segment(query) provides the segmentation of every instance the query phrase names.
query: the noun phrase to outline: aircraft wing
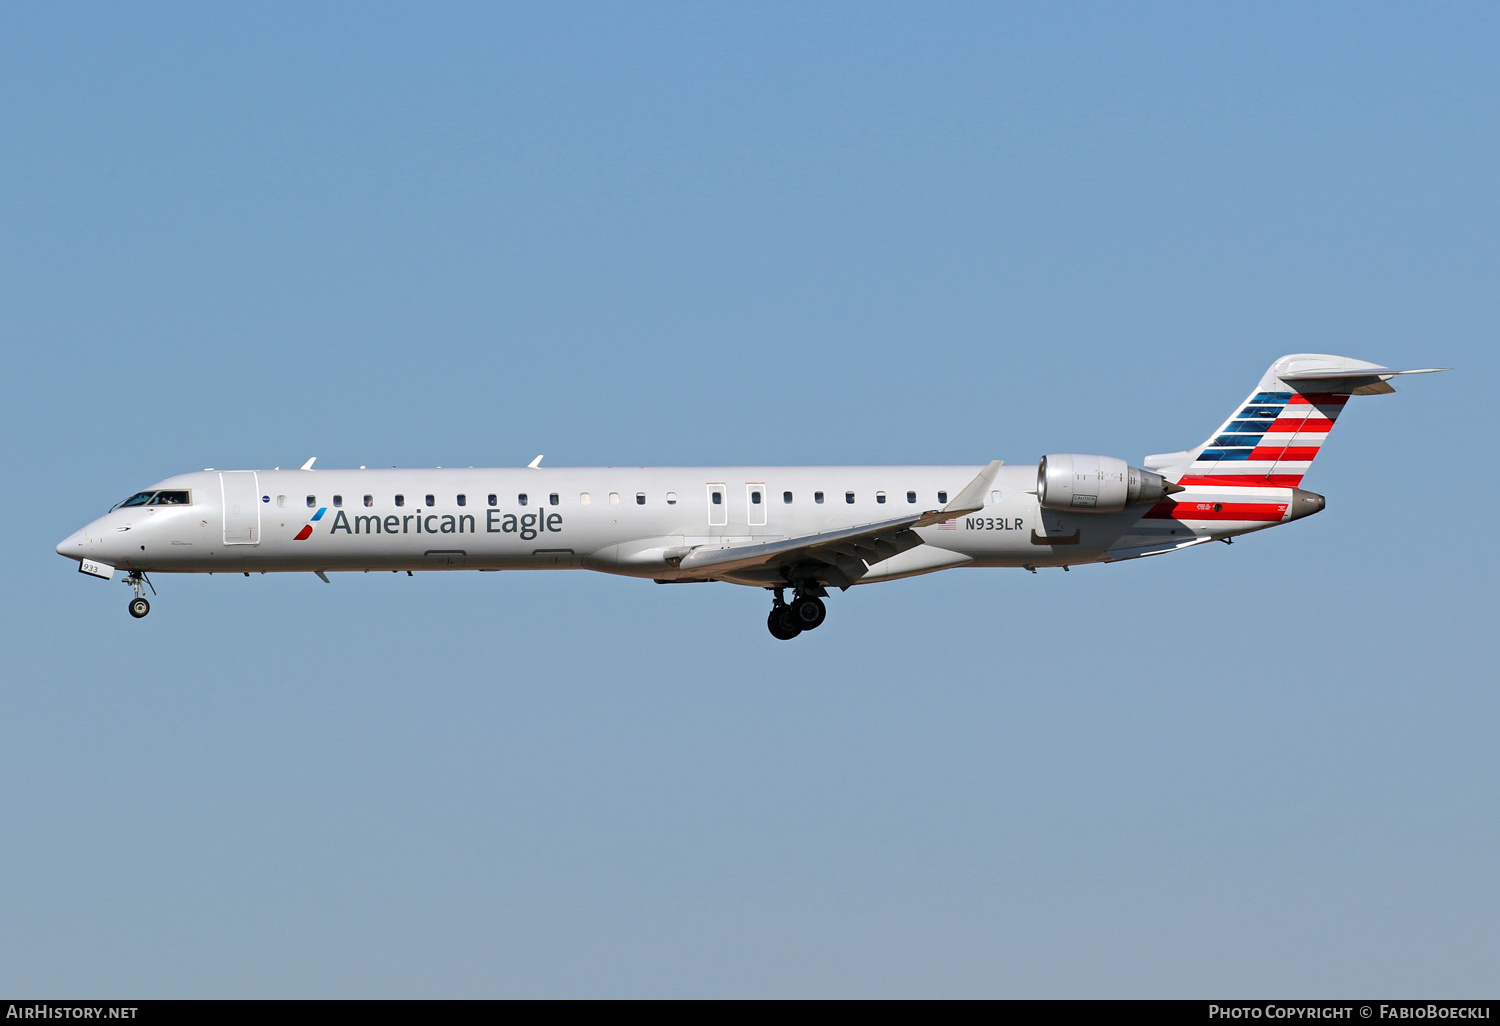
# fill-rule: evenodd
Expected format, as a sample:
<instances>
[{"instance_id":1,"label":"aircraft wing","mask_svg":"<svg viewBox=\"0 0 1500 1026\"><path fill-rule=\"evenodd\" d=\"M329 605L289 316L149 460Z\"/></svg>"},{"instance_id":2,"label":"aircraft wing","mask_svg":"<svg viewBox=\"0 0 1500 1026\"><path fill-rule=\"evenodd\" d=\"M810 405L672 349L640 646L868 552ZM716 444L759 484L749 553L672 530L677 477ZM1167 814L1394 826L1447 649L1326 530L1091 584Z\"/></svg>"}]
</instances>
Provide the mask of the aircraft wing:
<instances>
[{"instance_id":1,"label":"aircraft wing","mask_svg":"<svg viewBox=\"0 0 1500 1026\"><path fill-rule=\"evenodd\" d=\"M782 540L712 549L699 547L683 557L678 569L717 573L806 561L822 562L837 567L850 566L851 559L862 566L879 562L923 543L915 530L974 512L983 507L985 496L1003 461L992 461L951 501L940 510L932 510L865 525Z\"/></svg>"}]
</instances>

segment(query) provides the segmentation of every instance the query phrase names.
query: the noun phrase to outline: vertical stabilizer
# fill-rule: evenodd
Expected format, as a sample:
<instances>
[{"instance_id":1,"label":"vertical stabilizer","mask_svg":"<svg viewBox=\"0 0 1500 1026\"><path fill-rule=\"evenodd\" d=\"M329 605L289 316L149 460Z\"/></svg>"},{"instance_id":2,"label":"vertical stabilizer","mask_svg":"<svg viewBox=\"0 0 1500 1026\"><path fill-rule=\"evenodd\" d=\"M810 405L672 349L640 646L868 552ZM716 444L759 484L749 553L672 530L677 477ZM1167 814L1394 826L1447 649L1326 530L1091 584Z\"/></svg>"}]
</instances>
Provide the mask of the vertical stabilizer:
<instances>
[{"instance_id":1,"label":"vertical stabilizer","mask_svg":"<svg viewBox=\"0 0 1500 1026\"><path fill-rule=\"evenodd\" d=\"M1395 390L1386 382L1395 375L1431 372L1426 370L1396 370L1350 358L1318 354L1296 354L1282 357L1272 364L1255 389L1209 439L1191 451L1147 458L1145 465L1184 486L1298 487L1351 395L1384 394Z\"/></svg>"}]
</instances>

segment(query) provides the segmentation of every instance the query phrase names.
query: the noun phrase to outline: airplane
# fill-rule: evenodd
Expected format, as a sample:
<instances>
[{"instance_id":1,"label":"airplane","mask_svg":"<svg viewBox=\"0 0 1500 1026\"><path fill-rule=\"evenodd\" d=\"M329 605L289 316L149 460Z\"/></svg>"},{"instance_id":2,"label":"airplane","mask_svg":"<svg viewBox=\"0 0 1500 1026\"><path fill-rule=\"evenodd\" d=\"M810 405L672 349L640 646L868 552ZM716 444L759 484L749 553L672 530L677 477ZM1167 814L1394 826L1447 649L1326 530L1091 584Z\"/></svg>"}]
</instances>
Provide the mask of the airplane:
<instances>
[{"instance_id":1,"label":"airplane","mask_svg":"<svg viewBox=\"0 0 1500 1026\"><path fill-rule=\"evenodd\" d=\"M828 591L964 567L1063 568L1161 555L1295 521L1323 510L1325 497L1299 487L1349 396L1392 393L1391 378L1449 368L1399 370L1345 357L1296 353L1277 360L1219 428L1194 449L1145 457L1140 469L1109 455L1049 454L1033 465L756 467L542 468L540 455L525 468L315 470L311 458L297 470L207 470L170 477L132 495L55 547L83 573L108 580L119 570L134 593L128 611L136 619L148 615L149 574L312 572L329 584L328 572L584 569L669 583L726 582L765 589L774 597L766 625L776 639L789 640L824 623Z\"/></svg>"}]
</instances>

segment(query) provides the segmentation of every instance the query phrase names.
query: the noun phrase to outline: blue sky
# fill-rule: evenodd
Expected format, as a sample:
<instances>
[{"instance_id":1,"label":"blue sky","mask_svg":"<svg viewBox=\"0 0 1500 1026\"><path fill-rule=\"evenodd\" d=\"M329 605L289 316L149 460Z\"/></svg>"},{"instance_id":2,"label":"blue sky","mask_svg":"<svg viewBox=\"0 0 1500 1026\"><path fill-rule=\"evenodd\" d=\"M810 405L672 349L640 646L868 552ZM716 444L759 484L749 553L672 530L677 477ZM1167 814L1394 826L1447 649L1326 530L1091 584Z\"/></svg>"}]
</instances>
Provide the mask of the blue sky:
<instances>
[{"instance_id":1,"label":"blue sky","mask_svg":"<svg viewBox=\"0 0 1500 1026\"><path fill-rule=\"evenodd\" d=\"M241 7L9 4L0 13L0 394L9 585L0 626L0 993L83 996L1469 996L1493 993L1500 943L1495 682L1494 425L1500 12L1483 5L260 5ZM725 585L671 588L583 573L161 578L151 617L131 621L123 588L78 576L52 550L59 539L141 485L200 466L524 465L760 463L1029 463L1048 451L1141 457L1200 442L1279 355L1300 350L1456 370L1350 406L1305 484L1329 497L1322 515L1235 544L1066 574L962 570L837 595L827 627L787 645L765 634L763 595Z\"/></svg>"}]
</instances>

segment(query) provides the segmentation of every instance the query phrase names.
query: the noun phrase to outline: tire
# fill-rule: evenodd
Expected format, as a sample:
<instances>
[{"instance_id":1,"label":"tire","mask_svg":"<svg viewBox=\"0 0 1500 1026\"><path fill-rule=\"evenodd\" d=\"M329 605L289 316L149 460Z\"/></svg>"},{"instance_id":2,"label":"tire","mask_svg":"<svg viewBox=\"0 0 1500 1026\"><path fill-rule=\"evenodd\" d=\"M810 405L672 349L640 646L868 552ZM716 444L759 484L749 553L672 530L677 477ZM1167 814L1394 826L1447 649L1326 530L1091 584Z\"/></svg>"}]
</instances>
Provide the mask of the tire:
<instances>
[{"instance_id":1,"label":"tire","mask_svg":"<svg viewBox=\"0 0 1500 1026\"><path fill-rule=\"evenodd\" d=\"M143 618L150 612L150 603L143 597L136 597L129 602L128 609L131 616L135 618Z\"/></svg>"},{"instance_id":2,"label":"tire","mask_svg":"<svg viewBox=\"0 0 1500 1026\"><path fill-rule=\"evenodd\" d=\"M796 625L802 630L812 630L821 625L826 617L826 606L820 599L814 596L805 596L794 601L791 608Z\"/></svg>"},{"instance_id":3,"label":"tire","mask_svg":"<svg viewBox=\"0 0 1500 1026\"><path fill-rule=\"evenodd\" d=\"M801 632L801 628L797 626L791 613L791 608L787 606L777 606L772 609L768 617L767 625L771 635L779 640L790 640L798 636Z\"/></svg>"}]
</instances>

